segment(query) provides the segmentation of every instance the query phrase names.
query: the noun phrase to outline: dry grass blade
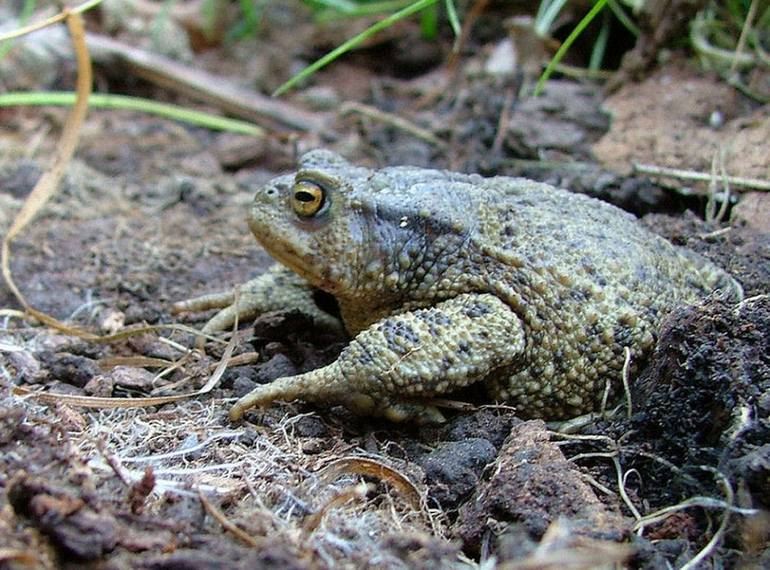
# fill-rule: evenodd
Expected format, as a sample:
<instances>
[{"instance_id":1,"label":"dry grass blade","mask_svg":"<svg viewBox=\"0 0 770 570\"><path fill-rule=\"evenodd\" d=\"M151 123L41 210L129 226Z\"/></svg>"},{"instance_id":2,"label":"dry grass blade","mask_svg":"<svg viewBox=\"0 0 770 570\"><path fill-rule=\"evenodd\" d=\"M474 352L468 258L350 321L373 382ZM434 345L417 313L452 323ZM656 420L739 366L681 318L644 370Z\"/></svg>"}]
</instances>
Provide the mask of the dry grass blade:
<instances>
[{"instance_id":1,"label":"dry grass blade","mask_svg":"<svg viewBox=\"0 0 770 570\"><path fill-rule=\"evenodd\" d=\"M8 40L17 38L56 24L66 19L73 14L79 14L91 9L102 2L104 0L89 0L80 5L60 12L51 17L39 22L34 23L14 30L8 33L0 34L0 42L4 42Z\"/></svg>"},{"instance_id":2,"label":"dry grass blade","mask_svg":"<svg viewBox=\"0 0 770 570\"><path fill-rule=\"evenodd\" d=\"M118 366L159 368L163 368L172 366L176 363L166 359L141 356L132 356L128 357L122 356L116 356L98 359L97 364L101 370L108 370Z\"/></svg>"},{"instance_id":3,"label":"dry grass blade","mask_svg":"<svg viewBox=\"0 0 770 570\"><path fill-rule=\"evenodd\" d=\"M206 383L200 390L189 393L165 396L158 396L143 398L117 398L82 396L39 392L16 386L12 388L13 395L30 396L43 403L64 403L77 406L92 408L133 408L155 406L188 399L203 395L211 391L218 382L229 365L232 354L240 339L240 335L233 333L216 368ZM238 327L237 318L233 327Z\"/></svg>"},{"instance_id":4,"label":"dry grass blade","mask_svg":"<svg viewBox=\"0 0 770 570\"><path fill-rule=\"evenodd\" d=\"M388 483L396 489L409 503L411 507L418 511L422 508L421 493L408 477L397 470L376 460L362 457L346 457L333 462L323 468L319 475L320 479L327 482L343 474L354 474L372 477Z\"/></svg>"},{"instance_id":5,"label":"dry grass blade","mask_svg":"<svg viewBox=\"0 0 770 570\"><path fill-rule=\"evenodd\" d=\"M307 518L303 525L303 530L308 534L313 532L320 524L327 512L352 500L364 500L368 492L373 491L373 485L365 483L360 483L358 485L347 487L333 497L328 501L315 513Z\"/></svg>"},{"instance_id":6,"label":"dry grass blade","mask_svg":"<svg viewBox=\"0 0 770 570\"><path fill-rule=\"evenodd\" d=\"M447 145L428 130L421 127L404 118L394 114L385 112L371 106L355 102L347 102L340 106L339 114L343 116L354 114L359 114L410 134L417 138L444 150Z\"/></svg>"},{"instance_id":7,"label":"dry grass blade","mask_svg":"<svg viewBox=\"0 0 770 570\"><path fill-rule=\"evenodd\" d=\"M0 548L0 564L13 563L21 564L35 568L46 567L37 558L25 551L11 548Z\"/></svg>"},{"instance_id":8,"label":"dry grass blade","mask_svg":"<svg viewBox=\"0 0 770 570\"><path fill-rule=\"evenodd\" d=\"M80 132L88 109L88 99L92 89L92 72L90 56L85 43L85 33L83 19L79 14L65 11L67 24L73 44L77 62L77 100L67 117L54 161L50 169L42 175L15 218L2 243L2 274L9 288L22 306L31 314L38 318L38 312L31 308L13 281L10 266L10 245L13 240L28 224L54 194L77 146Z\"/></svg>"},{"instance_id":9,"label":"dry grass blade","mask_svg":"<svg viewBox=\"0 0 770 570\"><path fill-rule=\"evenodd\" d=\"M244 543L252 547L258 547L260 542L250 535L241 529L227 518L223 513L208 500L203 491L199 489L198 496L202 505L208 514L212 516L222 527Z\"/></svg>"},{"instance_id":10,"label":"dry grass blade","mask_svg":"<svg viewBox=\"0 0 770 570\"><path fill-rule=\"evenodd\" d=\"M655 165L643 164L634 163L633 167L634 173L654 176L675 178L683 180L709 182L713 178L711 174L697 171L672 168ZM731 185L754 190L770 191L770 180L743 177L727 176L722 179Z\"/></svg>"}]
</instances>

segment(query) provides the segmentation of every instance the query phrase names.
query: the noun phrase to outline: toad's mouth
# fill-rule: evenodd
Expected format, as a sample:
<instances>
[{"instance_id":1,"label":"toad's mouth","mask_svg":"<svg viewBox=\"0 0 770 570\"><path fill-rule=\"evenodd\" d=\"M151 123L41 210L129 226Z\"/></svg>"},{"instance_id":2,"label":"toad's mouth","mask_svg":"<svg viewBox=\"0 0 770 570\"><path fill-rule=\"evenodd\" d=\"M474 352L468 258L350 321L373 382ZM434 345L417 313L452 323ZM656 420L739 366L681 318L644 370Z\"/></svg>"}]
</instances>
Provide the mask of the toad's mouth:
<instances>
[{"instance_id":1,"label":"toad's mouth","mask_svg":"<svg viewBox=\"0 0 770 570\"><path fill-rule=\"evenodd\" d=\"M335 280L331 279L324 265L320 263L316 257L310 254L302 254L290 246L276 246L275 242L258 238L256 239L268 253L277 261L290 269L295 273L306 280L313 286L332 294L338 293L339 285Z\"/></svg>"}]
</instances>

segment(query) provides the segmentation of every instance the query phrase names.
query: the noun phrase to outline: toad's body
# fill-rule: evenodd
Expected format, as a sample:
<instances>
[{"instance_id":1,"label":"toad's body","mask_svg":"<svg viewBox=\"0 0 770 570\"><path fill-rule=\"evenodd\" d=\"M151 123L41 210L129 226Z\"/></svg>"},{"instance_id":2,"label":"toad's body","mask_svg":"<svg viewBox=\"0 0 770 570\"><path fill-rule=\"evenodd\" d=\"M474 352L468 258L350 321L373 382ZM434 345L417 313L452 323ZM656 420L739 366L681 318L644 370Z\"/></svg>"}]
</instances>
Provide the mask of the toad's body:
<instances>
[{"instance_id":1,"label":"toad's body","mask_svg":"<svg viewBox=\"0 0 770 570\"><path fill-rule=\"evenodd\" d=\"M344 324L353 338L334 364L260 387L234 406L231 417L239 417L249 406L266 404L276 399L341 403L358 412L397 419L438 417L426 400L477 382L484 382L494 400L511 402L524 415L559 419L597 408L608 383L613 390L620 381L627 346L635 363L651 350L660 320L674 305L690 302L721 286L737 297L741 288L720 270L694 254L678 248L643 228L628 213L596 200L523 179L470 175L408 167L373 170L353 166L331 152L315 151L303 156L298 173L275 179L257 193L248 223L263 247L284 265L247 284L236 306L227 307L206 326L211 330L225 327L237 313L242 316L286 306L298 306L326 325L332 319L313 304L311 287L327 291L337 298ZM209 297L178 305L182 309L201 309L225 297Z\"/></svg>"}]
</instances>

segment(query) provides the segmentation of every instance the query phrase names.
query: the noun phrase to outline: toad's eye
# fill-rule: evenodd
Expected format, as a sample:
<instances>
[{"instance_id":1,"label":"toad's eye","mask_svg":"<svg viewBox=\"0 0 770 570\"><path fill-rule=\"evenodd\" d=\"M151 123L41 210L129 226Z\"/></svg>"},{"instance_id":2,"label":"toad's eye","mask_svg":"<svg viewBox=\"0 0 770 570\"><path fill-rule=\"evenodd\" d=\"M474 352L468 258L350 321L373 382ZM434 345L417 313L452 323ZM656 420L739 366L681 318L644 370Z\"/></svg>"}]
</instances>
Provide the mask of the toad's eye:
<instances>
[{"instance_id":1,"label":"toad's eye","mask_svg":"<svg viewBox=\"0 0 770 570\"><path fill-rule=\"evenodd\" d=\"M311 217L319 213L325 204L326 198L326 192L322 187L315 183L306 180L302 180L295 183L292 190L291 203L292 207L296 214L302 217Z\"/></svg>"}]
</instances>

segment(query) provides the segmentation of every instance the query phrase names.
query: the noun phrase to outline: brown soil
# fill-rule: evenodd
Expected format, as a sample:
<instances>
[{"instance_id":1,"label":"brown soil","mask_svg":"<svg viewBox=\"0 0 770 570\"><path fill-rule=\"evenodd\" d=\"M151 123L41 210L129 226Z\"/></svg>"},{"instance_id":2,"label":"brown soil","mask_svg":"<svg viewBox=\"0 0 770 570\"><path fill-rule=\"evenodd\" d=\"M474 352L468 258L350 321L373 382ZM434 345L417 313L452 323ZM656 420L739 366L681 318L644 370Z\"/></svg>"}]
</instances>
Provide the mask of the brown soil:
<instances>
[{"instance_id":1,"label":"brown soil","mask_svg":"<svg viewBox=\"0 0 770 570\"><path fill-rule=\"evenodd\" d=\"M711 257L743 283L747 299L735 306L714 297L678 310L664 322L655 354L632 384L630 417L624 404L612 418L594 418L579 436L555 435L541 422L523 422L504 406L488 406L474 393L461 394L477 404L448 411L448 423L435 426L399 426L294 402L248 413L241 426L227 422L228 403L259 384L333 360L346 339L313 329L301 314L277 311L241 325L246 334L235 355L259 354L259 359L228 368L211 393L173 404L137 409L91 409L10 395L13 385L68 394L125 397L194 392L208 380L223 351L218 343L159 378L159 368L110 363L112 357L142 356L176 361L196 339L181 331L148 334L109 344L97 344L45 328L5 310L20 307L4 283L0 288L0 568L459 568L495 556L498 562L540 563L549 556L584 560L586 568L621 559L638 568L679 567L704 547L724 519L728 519L712 557L725 567L770 565L770 487L770 237L760 223L740 216L740 189L732 223L703 222L706 188L626 175L632 162L706 170L721 147L729 174L770 178L770 112L694 66L677 62L660 68L642 84L629 84L606 100L600 88L562 79L550 82L543 99L518 101L515 78L480 74L488 49L463 59L456 75L439 66L435 45L422 46L412 26L320 74L290 100L333 119L324 134L271 134L264 139L212 132L132 112L92 110L77 154L56 197L13 244L11 266L15 280L33 307L97 333L136 323L202 323L208 315L171 316L172 301L229 288L258 274L272 262L248 233L243 214L255 188L275 174L291 168L296 151L324 145L368 165L415 164L493 174L523 174L605 199L637 214L659 234ZM59 110L0 109L0 232L4 233L53 153L65 113ZM269 88L322 46L339 44L339 31L297 26L304 40L271 44L274 57L222 47L195 56L197 65ZM341 102L352 98L398 114L431 131L447 145L442 147L368 116L327 114ZM124 90L169 97L148 85L100 67L99 82ZM710 499L645 526L639 537L637 518L696 496ZM408 68L379 70L378 59L403 50L404 37L413 39ZM490 46L502 33L493 18L481 21L478 41ZM353 457L387 465L361 476L361 464L336 460ZM720 110L727 122L715 130L707 119ZM301 17L278 11L272 18Z\"/></svg>"}]
</instances>

